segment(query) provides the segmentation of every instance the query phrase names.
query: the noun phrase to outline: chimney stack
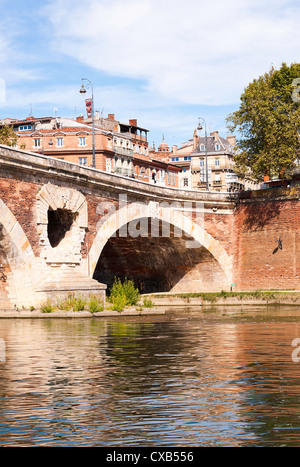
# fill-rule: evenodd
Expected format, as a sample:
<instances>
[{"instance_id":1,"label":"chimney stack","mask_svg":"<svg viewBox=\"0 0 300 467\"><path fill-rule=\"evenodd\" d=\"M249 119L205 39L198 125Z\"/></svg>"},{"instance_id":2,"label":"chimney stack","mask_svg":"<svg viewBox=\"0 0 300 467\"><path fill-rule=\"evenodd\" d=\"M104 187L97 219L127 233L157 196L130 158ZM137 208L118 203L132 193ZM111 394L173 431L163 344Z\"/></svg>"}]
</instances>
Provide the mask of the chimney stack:
<instances>
[{"instance_id":1,"label":"chimney stack","mask_svg":"<svg viewBox=\"0 0 300 467\"><path fill-rule=\"evenodd\" d=\"M236 137L233 135L229 135L231 136L227 136L227 140L231 146L235 147L236 143Z\"/></svg>"},{"instance_id":2,"label":"chimney stack","mask_svg":"<svg viewBox=\"0 0 300 467\"><path fill-rule=\"evenodd\" d=\"M215 142L219 141L219 132L217 131L213 131L215 132L210 133L210 136L213 136L215 141Z\"/></svg>"},{"instance_id":3,"label":"chimney stack","mask_svg":"<svg viewBox=\"0 0 300 467\"><path fill-rule=\"evenodd\" d=\"M113 114L108 114L108 119L114 121L115 119L115 115Z\"/></svg>"},{"instance_id":4,"label":"chimney stack","mask_svg":"<svg viewBox=\"0 0 300 467\"><path fill-rule=\"evenodd\" d=\"M129 122L129 124L133 126L137 126L137 119L130 119Z\"/></svg>"}]
</instances>

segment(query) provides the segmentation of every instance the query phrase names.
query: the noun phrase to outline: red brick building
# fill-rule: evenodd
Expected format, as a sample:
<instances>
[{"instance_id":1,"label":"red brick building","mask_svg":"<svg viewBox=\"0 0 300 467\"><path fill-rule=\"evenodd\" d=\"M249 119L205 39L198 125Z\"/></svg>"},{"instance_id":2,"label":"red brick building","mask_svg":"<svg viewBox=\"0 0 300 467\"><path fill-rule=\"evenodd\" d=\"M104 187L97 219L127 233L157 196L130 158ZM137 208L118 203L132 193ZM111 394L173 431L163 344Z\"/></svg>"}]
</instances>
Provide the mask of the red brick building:
<instances>
[{"instance_id":1,"label":"red brick building","mask_svg":"<svg viewBox=\"0 0 300 467\"><path fill-rule=\"evenodd\" d=\"M101 118L95 114L94 124L95 162L96 169L136 179L144 182L173 187L178 187L178 174L180 170L174 165L156 159L149 151L147 137L148 130L138 126L136 119L129 120L129 124L121 123L115 120L114 114L109 114L107 118ZM1 124L11 124L18 137L17 148L27 150L81 165L92 166L92 147L93 135L91 118L87 119L80 117L76 119L46 117L40 118L28 117L24 120L6 119Z\"/></svg>"}]
</instances>

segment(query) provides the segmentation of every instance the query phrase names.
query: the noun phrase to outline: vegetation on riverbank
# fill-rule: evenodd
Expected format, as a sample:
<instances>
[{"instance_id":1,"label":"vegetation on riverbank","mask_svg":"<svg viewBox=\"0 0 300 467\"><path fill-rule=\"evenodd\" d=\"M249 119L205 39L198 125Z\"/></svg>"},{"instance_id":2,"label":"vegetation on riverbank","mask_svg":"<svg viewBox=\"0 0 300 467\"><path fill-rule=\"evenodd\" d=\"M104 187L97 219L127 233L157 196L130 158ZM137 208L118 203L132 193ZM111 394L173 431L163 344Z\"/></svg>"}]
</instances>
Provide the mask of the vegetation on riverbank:
<instances>
[{"instance_id":1,"label":"vegetation on riverbank","mask_svg":"<svg viewBox=\"0 0 300 467\"><path fill-rule=\"evenodd\" d=\"M59 297L55 300L48 300L40 306L41 313L51 313L57 311L88 311L93 314L104 311L116 311L121 312L128 308L134 307L136 310L141 312L145 309L151 309L156 305L160 305L160 299L169 299L168 305L172 305L172 299L177 299L182 300L186 305L196 301L191 299L198 299L202 304L207 303L215 304L218 302L225 303L231 299L235 299L244 303L248 301L259 300L268 303L269 301L279 303L285 300L290 302L300 303L300 292L292 290L280 291L282 290L260 290L241 292L231 292L222 290L221 292L212 292L161 294L149 294L145 296L141 296L138 289L134 285L133 281L125 279L123 282L118 278L116 278L109 294L105 301L94 295L87 298L80 295L76 295L70 294L68 298L63 298Z\"/></svg>"},{"instance_id":2,"label":"vegetation on riverbank","mask_svg":"<svg viewBox=\"0 0 300 467\"><path fill-rule=\"evenodd\" d=\"M88 311L92 313L97 313L105 310L122 312L127 307L136 307L137 311L141 311L145 308L152 308L154 304L151 298L145 297L141 304L141 296L138 289L134 287L134 282L127 279L123 282L118 278L115 278L114 283L109 294L108 298L104 301L95 295L91 295L88 299L81 295L75 295L71 294L67 297L59 297L55 300L50 300L49 298L41 305L40 309L42 313L51 313L57 311Z\"/></svg>"},{"instance_id":3,"label":"vegetation on riverbank","mask_svg":"<svg viewBox=\"0 0 300 467\"><path fill-rule=\"evenodd\" d=\"M290 299L300 299L300 292L292 290L288 290L284 291L274 289L266 291L264 290L260 290L240 292L234 292L226 291L222 290L221 292L204 292L192 293L156 294L158 295L149 294L148 297L152 299L169 298L178 298L184 300L188 303L190 299L195 298L199 298L201 301L215 303L220 300L224 299L237 298L238 300L249 299L258 299L268 301L268 300L283 299L289 298Z\"/></svg>"}]
</instances>

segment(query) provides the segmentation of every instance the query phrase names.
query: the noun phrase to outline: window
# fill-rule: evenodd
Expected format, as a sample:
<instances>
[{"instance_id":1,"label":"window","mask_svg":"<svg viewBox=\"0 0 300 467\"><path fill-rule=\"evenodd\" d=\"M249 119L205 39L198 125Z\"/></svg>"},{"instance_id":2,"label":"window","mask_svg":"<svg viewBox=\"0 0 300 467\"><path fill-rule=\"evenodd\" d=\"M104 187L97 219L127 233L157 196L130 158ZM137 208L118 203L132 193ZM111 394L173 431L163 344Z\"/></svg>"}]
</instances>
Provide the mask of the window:
<instances>
[{"instance_id":1,"label":"window","mask_svg":"<svg viewBox=\"0 0 300 467\"><path fill-rule=\"evenodd\" d=\"M201 157L200 162L200 167L204 167L205 163L203 162L205 162L203 157L202 159Z\"/></svg>"},{"instance_id":2,"label":"window","mask_svg":"<svg viewBox=\"0 0 300 467\"><path fill-rule=\"evenodd\" d=\"M185 156L184 159L184 161L188 161L191 160L191 156Z\"/></svg>"},{"instance_id":3,"label":"window","mask_svg":"<svg viewBox=\"0 0 300 467\"><path fill-rule=\"evenodd\" d=\"M38 139L34 139L34 147L41 147L41 139L37 138Z\"/></svg>"},{"instance_id":4,"label":"window","mask_svg":"<svg viewBox=\"0 0 300 467\"><path fill-rule=\"evenodd\" d=\"M32 125L24 125L19 127L19 131L25 131L30 130L32 129Z\"/></svg>"},{"instance_id":5,"label":"window","mask_svg":"<svg viewBox=\"0 0 300 467\"><path fill-rule=\"evenodd\" d=\"M183 181L183 186L186 187L188 186L188 178L184 178Z\"/></svg>"},{"instance_id":6,"label":"window","mask_svg":"<svg viewBox=\"0 0 300 467\"><path fill-rule=\"evenodd\" d=\"M86 146L86 137L79 137L79 146Z\"/></svg>"},{"instance_id":7,"label":"window","mask_svg":"<svg viewBox=\"0 0 300 467\"><path fill-rule=\"evenodd\" d=\"M87 166L87 157L79 157L79 164L85 166Z\"/></svg>"},{"instance_id":8,"label":"window","mask_svg":"<svg viewBox=\"0 0 300 467\"><path fill-rule=\"evenodd\" d=\"M172 173L172 184L175 185L175 175L176 174Z\"/></svg>"},{"instance_id":9,"label":"window","mask_svg":"<svg viewBox=\"0 0 300 467\"><path fill-rule=\"evenodd\" d=\"M62 147L63 145L63 138L56 138L56 143L57 147Z\"/></svg>"},{"instance_id":10,"label":"window","mask_svg":"<svg viewBox=\"0 0 300 467\"><path fill-rule=\"evenodd\" d=\"M204 151L205 149L205 147L202 143L200 146L200 151Z\"/></svg>"},{"instance_id":11,"label":"window","mask_svg":"<svg viewBox=\"0 0 300 467\"><path fill-rule=\"evenodd\" d=\"M172 162L179 161L179 157L172 157L171 161L172 159Z\"/></svg>"},{"instance_id":12,"label":"window","mask_svg":"<svg viewBox=\"0 0 300 467\"><path fill-rule=\"evenodd\" d=\"M220 145L218 144L215 145L215 149L216 151L220 150Z\"/></svg>"},{"instance_id":13,"label":"window","mask_svg":"<svg viewBox=\"0 0 300 467\"><path fill-rule=\"evenodd\" d=\"M215 182L220 182L221 180L221 175L219 174L215 174Z\"/></svg>"},{"instance_id":14,"label":"window","mask_svg":"<svg viewBox=\"0 0 300 467\"><path fill-rule=\"evenodd\" d=\"M168 184L171 185L171 175L168 171Z\"/></svg>"},{"instance_id":15,"label":"window","mask_svg":"<svg viewBox=\"0 0 300 467\"><path fill-rule=\"evenodd\" d=\"M217 157L215 160L215 167L219 167L220 165L220 161Z\"/></svg>"}]
</instances>

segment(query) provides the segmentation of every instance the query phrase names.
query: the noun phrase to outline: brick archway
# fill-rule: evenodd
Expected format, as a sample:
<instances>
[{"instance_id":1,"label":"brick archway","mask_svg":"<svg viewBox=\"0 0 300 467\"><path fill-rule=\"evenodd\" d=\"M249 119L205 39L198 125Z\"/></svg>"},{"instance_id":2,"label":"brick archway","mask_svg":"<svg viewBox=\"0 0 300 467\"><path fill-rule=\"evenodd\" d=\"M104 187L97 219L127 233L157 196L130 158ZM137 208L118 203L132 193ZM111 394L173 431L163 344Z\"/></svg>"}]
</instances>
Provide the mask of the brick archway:
<instances>
[{"instance_id":1,"label":"brick archway","mask_svg":"<svg viewBox=\"0 0 300 467\"><path fill-rule=\"evenodd\" d=\"M0 215L1 237L1 246L2 252L1 264L2 272L1 285L7 295L7 303L11 305L22 302L26 305L26 298L28 295L28 290L32 289L34 269L35 256L28 239L22 228L16 218L4 202L0 198ZM2 264L3 261L7 264Z\"/></svg>"},{"instance_id":2,"label":"brick archway","mask_svg":"<svg viewBox=\"0 0 300 467\"><path fill-rule=\"evenodd\" d=\"M184 215L178 210L171 207L160 207L157 202L150 201L147 205L143 203L132 203L123 207L111 215L98 229L97 234L89 252L90 277L93 277L94 272L103 249L109 240L117 231L130 222L145 218L154 218L170 224L184 232L201 245L212 255L219 265L225 276L228 288L232 282L232 262L226 251L219 242L206 232L204 228L196 223L190 218Z\"/></svg>"}]
</instances>

